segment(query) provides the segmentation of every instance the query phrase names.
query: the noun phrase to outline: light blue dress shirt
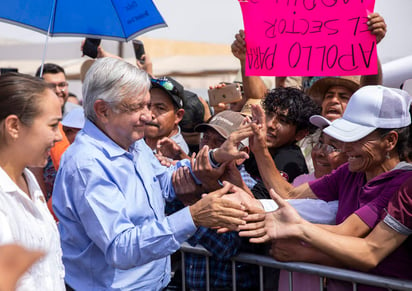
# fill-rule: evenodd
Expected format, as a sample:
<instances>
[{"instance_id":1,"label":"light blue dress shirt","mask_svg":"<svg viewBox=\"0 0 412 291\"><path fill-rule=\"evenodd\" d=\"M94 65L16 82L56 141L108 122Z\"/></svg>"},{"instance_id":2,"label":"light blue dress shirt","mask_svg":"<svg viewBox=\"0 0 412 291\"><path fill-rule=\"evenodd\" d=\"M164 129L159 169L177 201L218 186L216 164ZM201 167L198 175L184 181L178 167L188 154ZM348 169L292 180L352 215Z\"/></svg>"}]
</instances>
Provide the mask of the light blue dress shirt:
<instances>
[{"instance_id":1,"label":"light blue dress shirt","mask_svg":"<svg viewBox=\"0 0 412 291\"><path fill-rule=\"evenodd\" d=\"M193 234L196 230L188 207L169 216L164 215L165 199L171 200L176 196L170 179L174 168L162 167L142 138L134 143L129 151L125 151L110 139L91 122L87 119L83 130L79 132L74 143L69 147L62 157L53 192L53 208L59 220L59 228L63 253L63 260L66 270L66 282L76 290L160 290L166 286L170 279L170 255L180 248L180 244Z\"/></svg>"}]
</instances>

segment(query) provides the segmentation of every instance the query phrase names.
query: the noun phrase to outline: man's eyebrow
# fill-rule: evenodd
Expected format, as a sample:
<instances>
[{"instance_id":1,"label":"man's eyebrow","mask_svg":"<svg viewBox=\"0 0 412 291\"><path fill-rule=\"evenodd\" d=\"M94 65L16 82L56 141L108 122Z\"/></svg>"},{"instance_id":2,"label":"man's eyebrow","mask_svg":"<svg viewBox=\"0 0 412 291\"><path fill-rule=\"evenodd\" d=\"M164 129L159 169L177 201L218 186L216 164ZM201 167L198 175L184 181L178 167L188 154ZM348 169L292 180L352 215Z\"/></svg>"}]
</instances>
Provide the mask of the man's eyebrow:
<instances>
[{"instance_id":1,"label":"man's eyebrow","mask_svg":"<svg viewBox=\"0 0 412 291\"><path fill-rule=\"evenodd\" d=\"M280 111L276 111L278 112L275 112L277 116L281 117L288 118L288 114Z\"/></svg>"}]
</instances>

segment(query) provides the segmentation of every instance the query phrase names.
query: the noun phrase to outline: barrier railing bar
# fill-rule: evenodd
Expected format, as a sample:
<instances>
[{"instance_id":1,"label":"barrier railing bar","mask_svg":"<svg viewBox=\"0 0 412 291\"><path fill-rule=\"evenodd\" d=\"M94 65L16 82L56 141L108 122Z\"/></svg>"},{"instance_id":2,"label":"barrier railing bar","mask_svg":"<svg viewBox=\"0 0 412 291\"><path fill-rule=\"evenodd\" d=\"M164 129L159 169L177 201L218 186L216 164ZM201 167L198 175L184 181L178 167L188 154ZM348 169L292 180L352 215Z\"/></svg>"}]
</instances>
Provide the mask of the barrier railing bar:
<instances>
[{"instance_id":1,"label":"barrier railing bar","mask_svg":"<svg viewBox=\"0 0 412 291\"><path fill-rule=\"evenodd\" d=\"M263 267L259 265L259 281L260 291L263 291L264 289L264 282Z\"/></svg>"},{"instance_id":2,"label":"barrier railing bar","mask_svg":"<svg viewBox=\"0 0 412 291\"><path fill-rule=\"evenodd\" d=\"M267 256L245 253L241 253L237 256L232 258L232 262L239 262L253 264L259 266L259 277L261 290L263 290L263 267L267 267L285 270L291 272L299 272L313 274L318 276L352 282L354 290L357 290L357 284L363 284L398 290L412 290L412 281L402 280L394 278L384 277L360 272L343 269L320 265L298 262L300 263L290 262L286 263L277 261L272 258ZM200 246L193 247L187 243L183 243L181 247L182 255L182 268L184 265L184 259L183 252L189 252L210 257L211 253L207 251L204 247ZM184 269L183 267L182 275L183 285L184 283ZM290 275L289 281L291 284L291 273ZM321 284L321 290L323 290L323 284Z\"/></svg>"},{"instance_id":3,"label":"barrier railing bar","mask_svg":"<svg viewBox=\"0 0 412 291\"><path fill-rule=\"evenodd\" d=\"M185 252L183 251L181 251L181 266L182 270L181 274L182 278L182 291L186 291L186 287L185 284L186 286L185 273Z\"/></svg>"},{"instance_id":4,"label":"barrier railing bar","mask_svg":"<svg viewBox=\"0 0 412 291\"><path fill-rule=\"evenodd\" d=\"M246 253L242 253L233 259L240 262L254 264L291 271L307 273L334 279L352 282L355 281L358 283L374 286L384 287L388 289L405 290L412 290L412 281L402 280L394 278L384 277L360 272L314 264L298 262L300 263L290 262L286 263L277 261L270 257L259 255Z\"/></svg>"},{"instance_id":5,"label":"barrier railing bar","mask_svg":"<svg viewBox=\"0 0 412 291\"><path fill-rule=\"evenodd\" d=\"M207 256L205 257L206 263L206 275L205 273L206 277L206 291L210 291L210 277L209 260L209 256Z\"/></svg>"},{"instance_id":6,"label":"barrier railing bar","mask_svg":"<svg viewBox=\"0 0 412 291\"><path fill-rule=\"evenodd\" d=\"M325 277L321 276L320 275L319 280L320 291L323 291L324 290L324 286L323 281L324 283L324 278Z\"/></svg>"}]
</instances>

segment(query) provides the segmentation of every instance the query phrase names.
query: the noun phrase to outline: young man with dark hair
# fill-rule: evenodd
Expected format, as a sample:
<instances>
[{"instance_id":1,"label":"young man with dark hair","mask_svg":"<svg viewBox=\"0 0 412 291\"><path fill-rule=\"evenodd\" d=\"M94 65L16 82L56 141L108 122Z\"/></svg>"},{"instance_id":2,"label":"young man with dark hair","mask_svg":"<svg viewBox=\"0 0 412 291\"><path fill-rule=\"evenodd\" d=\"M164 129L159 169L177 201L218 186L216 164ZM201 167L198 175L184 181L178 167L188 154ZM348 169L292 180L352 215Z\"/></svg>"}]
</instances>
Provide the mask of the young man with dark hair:
<instances>
[{"instance_id":1,"label":"young man with dark hair","mask_svg":"<svg viewBox=\"0 0 412 291\"><path fill-rule=\"evenodd\" d=\"M47 83L51 85L59 99L61 103L63 115L67 114L70 110L80 106L72 103L66 103L69 96L67 77L64 69L60 66L56 64L52 63L45 63L43 67L42 75L40 76L41 72L41 65L37 70L35 76L37 77L42 77Z\"/></svg>"},{"instance_id":2,"label":"young man with dark hair","mask_svg":"<svg viewBox=\"0 0 412 291\"><path fill-rule=\"evenodd\" d=\"M314 132L317 128L309 122L310 116L320 113L320 107L308 96L298 89L290 87L279 87L268 92L262 103L266 116L267 134L266 139L269 150L274 161L281 174L288 182L292 182L294 178L304 173L308 173L306 163L300 148L295 144L307 135ZM256 162L252 153L251 156L245 163L246 169L252 176L260 180L260 176ZM269 197L264 185L261 182L257 184L252 192L260 198Z\"/></svg>"}]
</instances>

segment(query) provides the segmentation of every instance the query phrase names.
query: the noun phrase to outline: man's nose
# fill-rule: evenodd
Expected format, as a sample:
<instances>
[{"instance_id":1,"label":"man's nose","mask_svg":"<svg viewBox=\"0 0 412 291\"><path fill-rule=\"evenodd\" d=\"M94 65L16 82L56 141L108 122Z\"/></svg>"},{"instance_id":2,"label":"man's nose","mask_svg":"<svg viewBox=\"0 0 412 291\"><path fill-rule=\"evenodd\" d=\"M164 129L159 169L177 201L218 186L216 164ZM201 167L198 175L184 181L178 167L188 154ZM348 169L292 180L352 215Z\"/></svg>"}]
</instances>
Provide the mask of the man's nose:
<instances>
[{"instance_id":1,"label":"man's nose","mask_svg":"<svg viewBox=\"0 0 412 291\"><path fill-rule=\"evenodd\" d=\"M270 128L268 127L272 128L276 128L277 124L276 118L273 117L273 118L268 119L267 122L267 127Z\"/></svg>"},{"instance_id":2,"label":"man's nose","mask_svg":"<svg viewBox=\"0 0 412 291\"><path fill-rule=\"evenodd\" d=\"M142 113L140 117L142 121L147 122L153 119L154 118L151 110L150 109L146 107Z\"/></svg>"}]
</instances>

